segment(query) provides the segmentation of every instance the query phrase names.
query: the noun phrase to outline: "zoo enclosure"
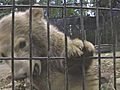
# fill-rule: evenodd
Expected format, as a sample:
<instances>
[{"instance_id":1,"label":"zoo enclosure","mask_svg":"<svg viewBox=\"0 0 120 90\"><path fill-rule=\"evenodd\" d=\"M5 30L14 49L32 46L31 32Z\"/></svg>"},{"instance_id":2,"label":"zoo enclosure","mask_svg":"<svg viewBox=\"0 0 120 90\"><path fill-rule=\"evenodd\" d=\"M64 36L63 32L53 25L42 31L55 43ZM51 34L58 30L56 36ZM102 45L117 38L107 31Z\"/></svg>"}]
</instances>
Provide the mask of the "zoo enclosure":
<instances>
[{"instance_id":1,"label":"zoo enclosure","mask_svg":"<svg viewBox=\"0 0 120 90\"><path fill-rule=\"evenodd\" d=\"M98 60L99 66L99 87L101 87L101 60L104 59L113 59L113 67L114 73L113 71L114 81L114 89L117 90L116 83L116 60L120 60L120 56L115 53L118 51L119 51L119 39L120 39L119 35L120 31L119 32L120 7L119 3L120 4L119 0L110 0L106 0L106 4L107 5L103 4L104 0L97 0L92 3L89 2L89 5L85 3L84 4L84 0L72 0L75 1L71 3L66 0L62 1L61 4L59 4L55 2L49 1L45 1L45 4L40 0L40 6L33 6L34 3L37 3L31 0L27 1L30 3L21 4L16 4L15 0L12 1L12 2L7 5L0 5L0 9L3 13L4 10L10 10L12 13L13 22L12 23L12 36L11 41L12 39L11 54L11 58L0 58L5 60L10 59L12 60L12 72L13 78L14 76L14 60L21 59L26 59L30 60L30 70L32 67L32 59L34 59L32 56L32 36L31 38L32 30L31 22L32 18L30 14L30 23L29 21L30 27L29 31L30 43L30 57L28 58L15 58L14 55L14 13L17 7L18 10L24 10L28 8L30 8L31 11L32 9L32 7L37 8L45 8L45 18L47 19L48 23L48 48L49 46L49 24L51 24L56 25L59 29L61 31L65 33L65 36L69 36L73 39L78 37L79 38L83 40L88 39L86 40L90 41L96 45L97 45L97 56L93 57L93 58ZM112 52L112 56L101 56L102 52L102 51L101 47L106 45L107 48L107 45L111 47L107 49L108 51L106 52ZM37 59L60 59L55 57L52 58L48 56L49 57L42 58L44 57L34 58ZM12 81L13 87L12 87L14 90L14 78L13 79L12 77ZM68 84L67 80L66 81L66 90L67 90L67 82ZM67 79L67 70L66 72L66 79ZM31 81L32 79L32 71L31 73ZM67 59L66 57L60 57L62 58ZM88 6L91 4L93 4L92 6ZM58 9L61 12L57 12ZM85 81L84 83L83 81L83 87L84 85ZM50 84L48 81L48 85ZM67 50L67 47L65 47L66 49ZM91 11L90 12L90 13L87 12ZM66 39L65 42L67 42ZM58 1L60 0L55 0ZM66 53L67 56L67 51ZM48 75L49 77L49 72ZM91 0L87 0L89 1ZM63 23L64 21L64 25Z\"/></svg>"}]
</instances>

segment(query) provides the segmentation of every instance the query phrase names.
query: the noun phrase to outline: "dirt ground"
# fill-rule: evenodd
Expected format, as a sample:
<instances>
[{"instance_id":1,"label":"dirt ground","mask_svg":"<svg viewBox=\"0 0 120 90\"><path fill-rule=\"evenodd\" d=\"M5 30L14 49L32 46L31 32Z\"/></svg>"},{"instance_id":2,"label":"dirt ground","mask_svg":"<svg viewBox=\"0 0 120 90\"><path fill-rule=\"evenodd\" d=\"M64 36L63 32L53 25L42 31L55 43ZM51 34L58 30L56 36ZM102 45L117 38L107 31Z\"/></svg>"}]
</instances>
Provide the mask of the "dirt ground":
<instances>
[{"instance_id":1,"label":"dirt ground","mask_svg":"<svg viewBox=\"0 0 120 90\"><path fill-rule=\"evenodd\" d=\"M11 71L10 67L5 63L0 63L0 90L12 90L12 84ZM29 83L26 83L26 80L23 81L23 80L19 81L16 81L14 82L15 86L15 90L29 90L29 86L28 88Z\"/></svg>"},{"instance_id":2,"label":"dirt ground","mask_svg":"<svg viewBox=\"0 0 120 90\"><path fill-rule=\"evenodd\" d=\"M114 71L113 67L114 69L113 59L101 59L101 78L102 86L102 90L114 90ZM11 78L11 72L10 68L7 64L3 63L0 63L0 90L12 90L11 87L12 87ZM27 83L25 82L27 81L15 81L15 90L29 90L29 84ZM119 90L120 88L120 59L116 59L116 75L117 89ZM98 70L99 72L98 68L99 68L98 60L94 60L93 65L91 68L91 72L92 72L98 75L99 77ZM101 56L110 57L108 56L113 56L113 53L102 53ZM120 54L120 52L118 52L117 51L116 56L119 56ZM94 55L97 56L97 55L98 54Z\"/></svg>"},{"instance_id":3,"label":"dirt ground","mask_svg":"<svg viewBox=\"0 0 120 90\"><path fill-rule=\"evenodd\" d=\"M92 66L91 71L95 73L99 78L99 67L101 66L101 70L100 69L101 75L101 83L102 83L101 87L103 87L102 90L115 90L114 87L114 74L115 72L116 74L115 78L116 76L116 86L117 90L120 90L120 58L116 58L115 60L115 70L117 71L114 72L114 59L112 58L104 58L102 59L101 60L101 65L100 65L99 66L98 59L95 59L93 63L93 68ZM113 55L113 53L103 53L102 52L101 57L112 57ZM116 56L115 54L116 57L119 56L120 56L120 52L116 52ZM98 56L98 54L95 54L95 56Z\"/></svg>"}]
</instances>

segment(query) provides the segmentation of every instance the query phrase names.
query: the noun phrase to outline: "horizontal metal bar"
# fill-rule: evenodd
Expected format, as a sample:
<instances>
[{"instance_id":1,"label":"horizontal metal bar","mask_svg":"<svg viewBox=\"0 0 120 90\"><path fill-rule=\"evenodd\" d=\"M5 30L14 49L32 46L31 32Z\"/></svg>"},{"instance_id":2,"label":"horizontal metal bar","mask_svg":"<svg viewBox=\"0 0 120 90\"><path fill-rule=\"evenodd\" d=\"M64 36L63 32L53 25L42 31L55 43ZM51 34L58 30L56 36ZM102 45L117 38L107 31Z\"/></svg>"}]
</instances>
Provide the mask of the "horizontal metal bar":
<instances>
[{"instance_id":1,"label":"horizontal metal bar","mask_svg":"<svg viewBox=\"0 0 120 90\"><path fill-rule=\"evenodd\" d=\"M43 60L44 60L49 58L47 57L36 57L28 58L30 57L26 58L28 57L15 57L14 60L27 60L31 59L38 60L36 59ZM0 60L9 60L13 58L10 57L0 57ZM57 59L65 59L65 57L50 57L49 59L54 59L52 60Z\"/></svg>"},{"instance_id":2,"label":"horizontal metal bar","mask_svg":"<svg viewBox=\"0 0 120 90\"><path fill-rule=\"evenodd\" d=\"M37 60L45 60L49 58L47 57L33 57L31 58L27 57L29 58L25 57L26 58L22 57L15 57L14 60L28 60L32 59ZM104 59L113 59L113 56L104 57L100 56L102 57L86 57L84 58L95 59L99 59L97 58ZM52 58L52 60L56 60L59 59L57 60L61 59L65 59L65 57L49 57L50 61ZM11 60L13 58L9 57L0 57L0 60ZM119 59L120 59L120 56L117 56L114 58ZM81 58L76 58L76 60L80 59Z\"/></svg>"},{"instance_id":3,"label":"horizontal metal bar","mask_svg":"<svg viewBox=\"0 0 120 90\"><path fill-rule=\"evenodd\" d=\"M66 8L71 8L78 9L82 8L83 9L89 9L96 10L97 7L90 7L82 6L84 7L78 6L66 6ZM30 5L15 5L15 8L29 8ZM4 9L8 8L8 9L12 8L12 5L0 5L0 9L6 8ZM50 5L49 8L64 8L64 6L54 5ZM38 8L47 8L49 6L45 5L40 5L38 6L33 6L31 7ZM98 7L99 10L110 10L111 8L107 7ZM114 11L120 11L120 8L112 8L113 12Z\"/></svg>"}]
</instances>

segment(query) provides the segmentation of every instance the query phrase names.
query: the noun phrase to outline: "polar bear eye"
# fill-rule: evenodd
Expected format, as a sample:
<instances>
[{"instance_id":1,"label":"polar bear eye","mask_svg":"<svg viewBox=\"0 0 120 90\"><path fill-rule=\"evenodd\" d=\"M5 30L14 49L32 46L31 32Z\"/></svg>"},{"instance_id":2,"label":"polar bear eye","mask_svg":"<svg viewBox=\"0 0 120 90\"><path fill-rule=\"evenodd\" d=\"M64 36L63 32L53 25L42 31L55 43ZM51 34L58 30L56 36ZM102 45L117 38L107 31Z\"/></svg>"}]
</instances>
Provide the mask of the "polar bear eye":
<instances>
[{"instance_id":1,"label":"polar bear eye","mask_svg":"<svg viewBox=\"0 0 120 90\"><path fill-rule=\"evenodd\" d=\"M24 48L26 45L26 41L20 41L19 46L19 48Z\"/></svg>"}]
</instances>

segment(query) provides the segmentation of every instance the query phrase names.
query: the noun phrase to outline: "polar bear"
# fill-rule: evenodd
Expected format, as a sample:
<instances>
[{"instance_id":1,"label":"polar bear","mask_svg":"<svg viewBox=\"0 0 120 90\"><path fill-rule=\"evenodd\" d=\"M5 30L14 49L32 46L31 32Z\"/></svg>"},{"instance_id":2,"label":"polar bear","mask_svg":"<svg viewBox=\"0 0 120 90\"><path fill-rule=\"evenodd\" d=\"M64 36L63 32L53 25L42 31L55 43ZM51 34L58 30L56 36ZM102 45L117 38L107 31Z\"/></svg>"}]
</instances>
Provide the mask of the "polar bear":
<instances>
[{"instance_id":1,"label":"polar bear","mask_svg":"<svg viewBox=\"0 0 120 90\"><path fill-rule=\"evenodd\" d=\"M50 39L49 37L50 43L49 41L50 46L48 48L48 32L47 21L44 19L43 10L42 8L33 8L32 11L32 33L31 35L32 39L32 43L28 42L30 41L29 36L29 24L29 20L30 12L31 11L27 10L23 12L16 12L15 14L14 29L15 29L14 34L15 32L14 41L14 56L18 58L24 57L25 58L29 58L30 48L30 44L32 44L32 53L33 57L48 57L46 56L53 57L68 57L64 60L65 59L49 59L41 60L43 59L33 60L32 69L33 75L33 82L35 86L38 90L47 90L47 84L48 76L47 72L49 67L49 74L50 74L49 78L50 82L51 90L64 90L66 86L65 85L65 72L67 69L68 77L68 86L69 90L82 90L83 80L83 66L85 70L85 72L86 90L98 90L98 84L96 80L93 80L97 78L96 77L95 75L91 76L89 76L90 72L88 72L92 63L92 59L88 58L92 56L95 50L95 49L93 44L86 40L75 39L71 40L68 36L66 39L67 39L67 44L65 42L65 37L64 33L60 32L56 27L50 24L49 27L50 32L49 35ZM0 55L3 57L10 57L11 55L11 44L12 18L12 14L3 17L0 21ZM16 80L19 79L23 79L29 77L30 75L29 61L27 60L15 60L14 63L14 75ZM39 76L37 78L34 73L34 68L37 64L38 70L35 69L37 71L38 71ZM6 59L6 63L11 66L11 61ZM68 45L66 49L64 45ZM65 50L66 51L68 52L66 54Z\"/></svg>"}]
</instances>

